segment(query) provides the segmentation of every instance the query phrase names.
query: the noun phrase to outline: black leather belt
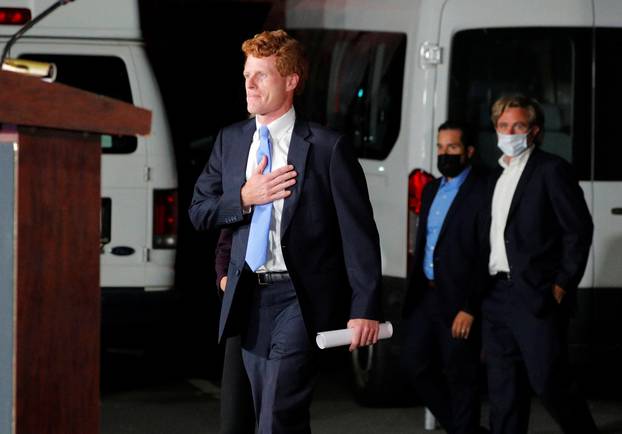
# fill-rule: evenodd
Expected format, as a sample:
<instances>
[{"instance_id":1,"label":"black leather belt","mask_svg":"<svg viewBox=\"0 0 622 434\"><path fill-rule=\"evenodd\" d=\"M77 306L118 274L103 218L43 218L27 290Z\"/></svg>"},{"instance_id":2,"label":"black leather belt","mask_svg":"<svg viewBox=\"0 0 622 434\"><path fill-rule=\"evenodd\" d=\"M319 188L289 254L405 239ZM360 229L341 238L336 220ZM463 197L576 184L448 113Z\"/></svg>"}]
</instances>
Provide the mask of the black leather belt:
<instances>
[{"instance_id":1,"label":"black leather belt","mask_svg":"<svg viewBox=\"0 0 622 434\"><path fill-rule=\"evenodd\" d=\"M494 280L499 280L510 281L511 279L510 273L508 272L497 272L495 275L491 276Z\"/></svg>"},{"instance_id":2,"label":"black leather belt","mask_svg":"<svg viewBox=\"0 0 622 434\"><path fill-rule=\"evenodd\" d=\"M288 272L267 272L263 273L256 273L259 285L269 285L277 282L288 281L290 280L290 276Z\"/></svg>"}]
</instances>

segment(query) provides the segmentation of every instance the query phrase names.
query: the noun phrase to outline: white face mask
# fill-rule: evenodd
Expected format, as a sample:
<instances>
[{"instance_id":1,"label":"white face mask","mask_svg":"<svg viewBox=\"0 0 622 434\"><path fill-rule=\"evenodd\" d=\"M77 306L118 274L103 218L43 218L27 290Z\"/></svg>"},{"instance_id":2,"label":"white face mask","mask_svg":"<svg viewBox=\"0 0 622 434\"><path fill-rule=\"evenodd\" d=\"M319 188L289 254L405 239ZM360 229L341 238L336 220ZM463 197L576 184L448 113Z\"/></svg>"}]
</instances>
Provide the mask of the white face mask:
<instances>
[{"instance_id":1,"label":"white face mask","mask_svg":"<svg viewBox=\"0 0 622 434\"><path fill-rule=\"evenodd\" d=\"M519 155L523 152L528 148L528 144L527 139L528 133L524 134L507 134L497 133L498 137L498 147L506 156L515 157Z\"/></svg>"}]
</instances>

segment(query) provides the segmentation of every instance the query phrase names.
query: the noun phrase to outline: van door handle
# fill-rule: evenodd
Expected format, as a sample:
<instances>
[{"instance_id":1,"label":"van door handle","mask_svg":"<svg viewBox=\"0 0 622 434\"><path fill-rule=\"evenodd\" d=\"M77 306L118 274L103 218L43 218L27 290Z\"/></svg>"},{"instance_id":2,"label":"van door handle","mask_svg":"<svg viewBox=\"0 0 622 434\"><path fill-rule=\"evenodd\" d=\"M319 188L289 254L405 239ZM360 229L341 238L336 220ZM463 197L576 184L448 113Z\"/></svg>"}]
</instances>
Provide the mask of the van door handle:
<instances>
[{"instance_id":1,"label":"van door handle","mask_svg":"<svg viewBox=\"0 0 622 434\"><path fill-rule=\"evenodd\" d=\"M622 208L618 207L611 209L611 213L614 215L622 215Z\"/></svg>"}]
</instances>

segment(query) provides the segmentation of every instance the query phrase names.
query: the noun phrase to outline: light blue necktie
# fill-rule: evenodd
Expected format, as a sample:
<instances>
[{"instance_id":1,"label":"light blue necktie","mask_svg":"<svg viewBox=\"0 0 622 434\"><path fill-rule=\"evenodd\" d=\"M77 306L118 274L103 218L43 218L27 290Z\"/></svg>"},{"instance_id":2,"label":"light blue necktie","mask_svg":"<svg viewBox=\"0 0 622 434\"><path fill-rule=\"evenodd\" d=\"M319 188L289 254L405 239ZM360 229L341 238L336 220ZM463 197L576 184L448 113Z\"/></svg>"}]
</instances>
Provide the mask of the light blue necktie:
<instances>
[{"instance_id":1,"label":"light blue necktie","mask_svg":"<svg viewBox=\"0 0 622 434\"><path fill-rule=\"evenodd\" d=\"M263 205L255 205L253 215L251 221L250 230L245 259L252 271L256 271L260 267L265 264L267 258L269 231L273 204L271 202ZM257 164L261 163L263 156L266 156L268 161L263 173L264 174L271 172L271 154L270 150L271 146L269 131L266 126L260 126L259 131L259 139L260 143L257 153Z\"/></svg>"}]
</instances>

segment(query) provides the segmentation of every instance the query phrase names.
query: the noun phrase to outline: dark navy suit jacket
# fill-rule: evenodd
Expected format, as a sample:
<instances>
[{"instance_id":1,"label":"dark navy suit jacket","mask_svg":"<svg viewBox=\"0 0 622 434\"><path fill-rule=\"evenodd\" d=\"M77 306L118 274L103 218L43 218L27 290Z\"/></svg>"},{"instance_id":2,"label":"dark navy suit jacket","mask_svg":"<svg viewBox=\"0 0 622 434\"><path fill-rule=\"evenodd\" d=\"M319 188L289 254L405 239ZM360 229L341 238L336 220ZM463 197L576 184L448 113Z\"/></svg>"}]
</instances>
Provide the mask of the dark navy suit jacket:
<instances>
[{"instance_id":1,"label":"dark navy suit jacket","mask_svg":"<svg viewBox=\"0 0 622 434\"><path fill-rule=\"evenodd\" d=\"M553 283L561 286L567 293L563 303L572 307L576 300L576 290L585 270L593 234L593 222L581 189L569 163L559 157L536 148L532 153L519 180L511 204L505 230L506 249L512 280L520 292L520 297L533 314L540 316L556 304L552 292ZM489 190L490 204L496 182L503 170L500 166L493 175Z\"/></svg>"},{"instance_id":2,"label":"dark navy suit jacket","mask_svg":"<svg viewBox=\"0 0 622 434\"><path fill-rule=\"evenodd\" d=\"M408 317L426 290L437 291L441 301L442 316L450 325L458 312L462 310L475 316L479 314L480 298L487 283L487 239L483 225L490 225L485 214L488 209L486 202L488 190L485 177L473 167L453 201L444 220L433 255L435 288L429 289L423 269L423 264L426 242L428 215L433 201L440 186L441 178L434 180L425 187L422 194L422 202L416 235L415 249L409 277L408 290L404 308L404 315Z\"/></svg>"},{"instance_id":3,"label":"dark navy suit jacket","mask_svg":"<svg viewBox=\"0 0 622 434\"><path fill-rule=\"evenodd\" d=\"M286 265L297 293L304 320L310 337L318 331L345 327L348 318L379 319L381 276L379 238L374 221L363 172L351 148L342 135L318 125L297 120L294 127L288 154L288 163L293 165L298 175L290 196L285 199L281 225L281 246ZM233 232L227 287L222 302L219 337L236 335L245 328L246 314L245 307L253 287L252 274L245 264L245 256L250 224L250 215L242 215L240 191L246 180L246 165L253 134L256 128L255 120L251 119L225 128L219 133L207 165L197 181L189 213L193 225L201 231L217 227L230 227Z\"/></svg>"}]
</instances>

